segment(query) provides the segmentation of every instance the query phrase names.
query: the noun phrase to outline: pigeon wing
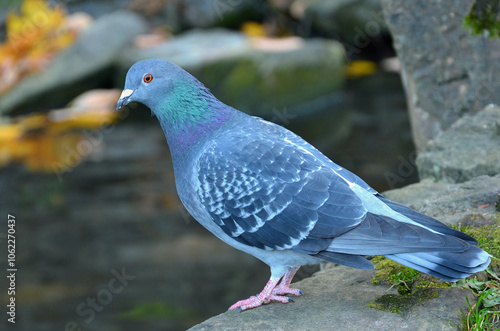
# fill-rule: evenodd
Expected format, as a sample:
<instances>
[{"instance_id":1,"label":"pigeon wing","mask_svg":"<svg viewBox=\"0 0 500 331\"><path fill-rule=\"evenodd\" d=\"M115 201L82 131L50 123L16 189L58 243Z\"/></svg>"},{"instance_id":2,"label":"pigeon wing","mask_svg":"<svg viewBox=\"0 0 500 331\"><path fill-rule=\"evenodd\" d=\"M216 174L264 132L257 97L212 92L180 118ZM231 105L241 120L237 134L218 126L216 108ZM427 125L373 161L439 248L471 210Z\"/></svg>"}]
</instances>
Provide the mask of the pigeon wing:
<instances>
[{"instance_id":1,"label":"pigeon wing","mask_svg":"<svg viewBox=\"0 0 500 331\"><path fill-rule=\"evenodd\" d=\"M198 196L215 223L227 234L236 240L247 245L270 250L291 249L313 255L325 250L334 238L354 228L362 222L366 215L366 210L361 201L350 189L347 181L315 155L316 150L310 151L293 141L264 129L250 134L238 131L224 134L224 139L214 139L199 157L197 165L198 177Z\"/></svg>"}]
</instances>

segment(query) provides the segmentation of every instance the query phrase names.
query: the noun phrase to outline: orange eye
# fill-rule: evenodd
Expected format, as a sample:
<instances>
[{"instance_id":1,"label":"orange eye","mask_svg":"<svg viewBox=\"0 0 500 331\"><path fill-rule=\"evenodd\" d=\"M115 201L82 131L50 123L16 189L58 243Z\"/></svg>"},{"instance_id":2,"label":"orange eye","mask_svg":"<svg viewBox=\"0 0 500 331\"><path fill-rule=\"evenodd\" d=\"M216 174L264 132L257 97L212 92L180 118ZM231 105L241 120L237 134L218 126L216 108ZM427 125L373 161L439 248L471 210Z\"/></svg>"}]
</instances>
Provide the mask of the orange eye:
<instances>
[{"instance_id":1,"label":"orange eye","mask_svg":"<svg viewBox=\"0 0 500 331\"><path fill-rule=\"evenodd\" d=\"M143 80L145 83L149 83L153 80L153 76L150 74L146 74L145 76L144 74Z\"/></svg>"}]
</instances>

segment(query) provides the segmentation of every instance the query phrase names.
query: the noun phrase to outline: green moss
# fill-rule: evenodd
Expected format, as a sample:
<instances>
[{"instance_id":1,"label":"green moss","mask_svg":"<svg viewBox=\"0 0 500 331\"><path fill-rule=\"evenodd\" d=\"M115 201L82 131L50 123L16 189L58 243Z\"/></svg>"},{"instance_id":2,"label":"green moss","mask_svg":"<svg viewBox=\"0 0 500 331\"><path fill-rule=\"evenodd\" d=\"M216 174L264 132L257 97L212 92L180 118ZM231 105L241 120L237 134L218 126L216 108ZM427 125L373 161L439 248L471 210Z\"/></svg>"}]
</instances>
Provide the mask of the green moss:
<instances>
[{"instance_id":1,"label":"green moss","mask_svg":"<svg viewBox=\"0 0 500 331\"><path fill-rule=\"evenodd\" d=\"M372 259L372 262L377 270L376 275L372 280L373 284L378 284L381 282L385 282L389 284L390 288L395 287L398 289L398 293L402 295L406 295L411 293L413 284L416 276L419 274L418 271L395 262L382 256L377 256Z\"/></svg>"},{"instance_id":2,"label":"green moss","mask_svg":"<svg viewBox=\"0 0 500 331\"><path fill-rule=\"evenodd\" d=\"M472 6L470 11L468 15L464 17L463 22L464 27L468 28L475 34L481 34L484 30L489 31L490 37L500 37L500 22L498 12L500 6L498 0L491 0L489 1L478 1Z\"/></svg>"},{"instance_id":3,"label":"green moss","mask_svg":"<svg viewBox=\"0 0 500 331\"><path fill-rule=\"evenodd\" d=\"M490 268L497 271L500 269L500 213L498 213L492 217L488 220L490 224L482 226L475 226L469 222L467 222L468 224L464 226L459 226L459 230L475 238L479 242L479 247L491 254L493 256ZM468 221L473 219L469 218Z\"/></svg>"},{"instance_id":4,"label":"green moss","mask_svg":"<svg viewBox=\"0 0 500 331\"><path fill-rule=\"evenodd\" d=\"M437 278L430 276L421 274L419 277L418 282L416 282L415 287L417 289L441 289L450 288L452 287L452 283L438 280Z\"/></svg>"},{"instance_id":5,"label":"green moss","mask_svg":"<svg viewBox=\"0 0 500 331\"><path fill-rule=\"evenodd\" d=\"M470 290L478 296L478 301L474 305L467 302L469 306L469 312L463 319L463 330L469 330L479 325L487 325L480 330L497 330L500 326L500 316L498 312L500 308L500 276L497 274L500 268L500 212L487 218L481 215L468 215L461 220L458 227L455 227L473 237L477 240L480 247L492 255L492 260L490 265L484 274L479 277L468 278L458 281L454 286ZM497 211L500 201L496 201L496 205Z\"/></svg>"},{"instance_id":6,"label":"green moss","mask_svg":"<svg viewBox=\"0 0 500 331\"><path fill-rule=\"evenodd\" d=\"M385 311L389 311L393 313L397 313L399 314L407 310L407 306L405 301L406 297L391 294L387 294L382 296L378 298L373 302L369 303L368 306L375 309Z\"/></svg>"},{"instance_id":7,"label":"green moss","mask_svg":"<svg viewBox=\"0 0 500 331\"><path fill-rule=\"evenodd\" d=\"M375 277L371 280L375 284L385 284L390 288L397 287L399 295L389 294L381 296L367 306L375 309L393 312L393 313L404 314L408 312L418 305L423 305L427 300L438 297L438 293L437 289L450 288L451 284L447 282L443 282L434 277L423 274L413 269L400 264L382 256L377 256L371 259L377 270Z\"/></svg>"},{"instance_id":8,"label":"green moss","mask_svg":"<svg viewBox=\"0 0 500 331\"><path fill-rule=\"evenodd\" d=\"M387 294L382 296L378 298L373 302L367 305L370 307L378 310L387 311L394 313L401 314L405 314L412 310L414 307L423 305L427 300L438 297L438 292L434 289L428 288L423 289L419 289L415 290L412 294L408 295L401 295Z\"/></svg>"}]
</instances>

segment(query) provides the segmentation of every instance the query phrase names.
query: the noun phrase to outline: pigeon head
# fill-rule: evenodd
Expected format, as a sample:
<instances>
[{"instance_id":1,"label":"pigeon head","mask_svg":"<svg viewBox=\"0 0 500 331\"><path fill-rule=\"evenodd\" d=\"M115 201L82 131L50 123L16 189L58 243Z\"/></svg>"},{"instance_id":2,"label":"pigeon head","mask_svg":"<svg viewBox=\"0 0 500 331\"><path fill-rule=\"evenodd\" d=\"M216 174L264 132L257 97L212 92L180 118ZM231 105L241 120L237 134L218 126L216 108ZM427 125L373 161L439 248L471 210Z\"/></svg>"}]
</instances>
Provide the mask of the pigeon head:
<instances>
[{"instance_id":1,"label":"pigeon head","mask_svg":"<svg viewBox=\"0 0 500 331\"><path fill-rule=\"evenodd\" d=\"M157 116L160 122L167 121L181 127L185 124L199 124L221 116L229 107L218 101L201 82L180 67L170 62L159 59L147 59L135 63L129 70L126 77L125 87L117 103L116 110L132 102L139 102L150 108L153 114Z\"/></svg>"},{"instance_id":2,"label":"pigeon head","mask_svg":"<svg viewBox=\"0 0 500 331\"><path fill-rule=\"evenodd\" d=\"M194 77L177 65L161 59L149 59L137 62L128 70L124 89L117 103L117 110L132 102L138 102L147 106L158 119L170 146L182 150L205 138L235 114L237 111L217 100L205 86Z\"/></svg>"},{"instance_id":3,"label":"pigeon head","mask_svg":"<svg viewBox=\"0 0 500 331\"><path fill-rule=\"evenodd\" d=\"M143 104L152 110L157 115L161 115L160 111L170 105L168 101L178 99L183 94L182 88L190 85L194 88L201 84L196 79L181 68L170 62L158 59L149 59L135 63L129 70L126 77L125 87L118 101L116 108L118 110L124 106L132 102L138 102Z\"/></svg>"}]
</instances>

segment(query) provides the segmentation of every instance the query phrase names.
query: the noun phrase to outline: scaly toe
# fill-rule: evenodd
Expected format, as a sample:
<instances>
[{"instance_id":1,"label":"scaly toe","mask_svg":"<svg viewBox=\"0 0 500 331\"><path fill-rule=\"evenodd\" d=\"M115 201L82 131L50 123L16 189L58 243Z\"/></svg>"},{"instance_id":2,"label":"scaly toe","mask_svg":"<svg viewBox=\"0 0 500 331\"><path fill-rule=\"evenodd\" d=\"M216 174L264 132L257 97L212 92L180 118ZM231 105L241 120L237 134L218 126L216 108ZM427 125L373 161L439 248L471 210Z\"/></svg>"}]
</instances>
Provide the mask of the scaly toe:
<instances>
[{"instance_id":1,"label":"scaly toe","mask_svg":"<svg viewBox=\"0 0 500 331\"><path fill-rule=\"evenodd\" d=\"M286 296L272 294L267 297L263 298L262 299L256 296L251 297L248 299L239 301L231 306L229 310L237 309L238 314L239 313L246 310L258 307L264 304L270 303L272 301L276 301L280 302L285 303L293 302L293 300Z\"/></svg>"},{"instance_id":2,"label":"scaly toe","mask_svg":"<svg viewBox=\"0 0 500 331\"><path fill-rule=\"evenodd\" d=\"M287 287L277 287L273 290L272 294L275 295L287 295L304 296L304 294L301 290Z\"/></svg>"}]
</instances>

